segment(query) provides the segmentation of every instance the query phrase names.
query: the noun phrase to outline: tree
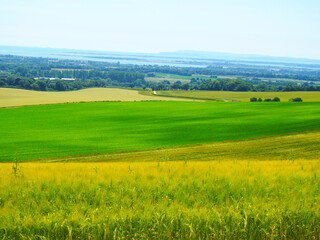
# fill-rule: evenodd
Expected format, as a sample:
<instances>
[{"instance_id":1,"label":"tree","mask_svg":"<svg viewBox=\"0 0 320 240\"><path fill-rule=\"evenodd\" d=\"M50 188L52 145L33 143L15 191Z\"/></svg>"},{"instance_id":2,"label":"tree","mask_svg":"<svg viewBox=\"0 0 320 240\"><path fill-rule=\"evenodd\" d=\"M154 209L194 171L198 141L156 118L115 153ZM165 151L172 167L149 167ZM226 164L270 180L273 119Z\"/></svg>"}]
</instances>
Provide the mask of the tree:
<instances>
[{"instance_id":1,"label":"tree","mask_svg":"<svg viewBox=\"0 0 320 240\"><path fill-rule=\"evenodd\" d=\"M60 91L65 91L67 89L66 84L65 82L61 80L57 80L55 84L55 90Z\"/></svg>"},{"instance_id":2,"label":"tree","mask_svg":"<svg viewBox=\"0 0 320 240\"><path fill-rule=\"evenodd\" d=\"M291 102L302 102L304 101L300 98L292 98L288 100Z\"/></svg>"},{"instance_id":3,"label":"tree","mask_svg":"<svg viewBox=\"0 0 320 240\"><path fill-rule=\"evenodd\" d=\"M185 90L188 90L189 88L189 84L187 83L183 83L185 84L182 84L181 88Z\"/></svg>"},{"instance_id":4,"label":"tree","mask_svg":"<svg viewBox=\"0 0 320 240\"><path fill-rule=\"evenodd\" d=\"M47 89L46 82L42 80L37 80L36 83L38 84L39 90L44 91L48 90Z\"/></svg>"},{"instance_id":5,"label":"tree","mask_svg":"<svg viewBox=\"0 0 320 240\"><path fill-rule=\"evenodd\" d=\"M153 73L147 73L147 77L155 77L155 74Z\"/></svg>"},{"instance_id":6,"label":"tree","mask_svg":"<svg viewBox=\"0 0 320 240\"><path fill-rule=\"evenodd\" d=\"M35 90L39 90L39 86L37 82L35 82L31 84L31 89Z\"/></svg>"},{"instance_id":7,"label":"tree","mask_svg":"<svg viewBox=\"0 0 320 240\"><path fill-rule=\"evenodd\" d=\"M170 87L173 89L181 89L181 81L177 81Z\"/></svg>"}]
</instances>

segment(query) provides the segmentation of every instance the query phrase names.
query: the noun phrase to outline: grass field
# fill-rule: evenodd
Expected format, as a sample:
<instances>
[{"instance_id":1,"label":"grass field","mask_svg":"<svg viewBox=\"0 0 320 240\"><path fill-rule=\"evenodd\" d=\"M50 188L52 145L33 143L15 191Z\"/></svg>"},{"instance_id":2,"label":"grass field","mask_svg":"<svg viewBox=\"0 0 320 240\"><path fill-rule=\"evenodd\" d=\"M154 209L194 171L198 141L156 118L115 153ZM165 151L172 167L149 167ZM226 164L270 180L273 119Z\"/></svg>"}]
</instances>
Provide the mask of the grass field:
<instances>
[{"instance_id":1,"label":"grass field","mask_svg":"<svg viewBox=\"0 0 320 240\"><path fill-rule=\"evenodd\" d=\"M161 77L165 78L178 79L176 80L180 79L184 79L189 80L193 77L189 76L185 76L174 74L159 73L155 73L155 77Z\"/></svg>"},{"instance_id":2,"label":"grass field","mask_svg":"<svg viewBox=\"0 0 320 240\"><path fill-rule=\"evenodd\" d=\"M132 90L119 89L111 88L93 88L85 89L77 91L57 92L50 92L34 91L18 89L4 88L0 88L0 107L7 107L29 105L48 104L72 102L82 102L105 101L136 101L159 100L177 100L170 98L170 99L153 96L141 95L138 91Z\"/></svg>"},{"instance_id":3,"label":"grass field","mask_svg":"<svg viewBox=\"0 0 320 240\"><path fill-rule=\"evenodd\" d=\"M283 161L224 161L196 162L106 163L26 163L19 165L17 173L13 172L12 164L2 162L0 170L0 239L7 239L320 239L320 200L319 196L320 186L319 178L320 172L320 160Z\"/></svg>"},{"instance_id":4,"label":"grass field","mask_svg":"<svg viewBox=\"0 0 320 240\"><path fill-rule=\"evenodd\" d=\"M302 131L319 129L320 123L320 103L226 103L204 102L109 102L105 103L87 103L34 106L15 108L8 108L0 109L0 137L0 161L10 161L16 158L21 159L30 159L121 151L127 151L163 147L244 139Z\"/></svg>"},{"instance_id":5,"label":"grass field","mask_svg":"<svg viewBox=\"0 0 320 240\"><path fill-rule=\"evenodd\" d=\"M320 92L244 92L222 91L196 91L194 90L190 91L186 91L180 90L178 91L157 91L157 95L161 96L172 97L177 97L195 99L213 100L236 101L240 101L249 102L251 97L257 97L257 98L261 97L262 99L278 97L283 101L286 102L291 98L301 97L305 102L313 102L320 101Z\"/></svg>"}]
</instances>

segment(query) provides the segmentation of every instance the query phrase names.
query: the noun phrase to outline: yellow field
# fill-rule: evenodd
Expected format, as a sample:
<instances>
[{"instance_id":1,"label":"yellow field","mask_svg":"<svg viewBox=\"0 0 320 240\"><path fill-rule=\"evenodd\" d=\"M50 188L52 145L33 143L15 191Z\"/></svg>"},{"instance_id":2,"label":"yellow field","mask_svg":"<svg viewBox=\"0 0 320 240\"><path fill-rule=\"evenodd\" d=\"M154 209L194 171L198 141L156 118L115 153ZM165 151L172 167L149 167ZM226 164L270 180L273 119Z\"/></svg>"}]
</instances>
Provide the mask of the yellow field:
<instances>
[{"instance_id":1,"label":"yellow field","mask_svg":"<svg viewBox=\"0 0 320 240\"><path fill-rule=\"evenodd\" d=\"M181 99L167 98L152 96L141 95L138 91L132 90L109 88L93 88L85 89L77 91L55 92L50 92L34 91L17 89L5 88L0 88L0 107L7 107L28 105L49 104L73 102L81 102L104 101L132 101L163 100L177 100L181 101Z\"/></svg>"},{"instance_id":2,"label":"yellow field","mask_svg":"<svg viewBox=\"0 0 320 240\"><path fill-rule=\"evenodd\" d=\"M320 160L281 161L229 161L189 162L89 163L22 163L15 174L11 164L7 163L1 164L0 173L0 239L7 239L318 239L320 235L320 210L319 189Z\"/></svg>"},{"instance_id":3,"label":"yellow field","mask_svg":"<svg viewBox=\"0 0 320 240\"><path fill-rule=\"evenodd\" d=\"M250 98L255 97L264 99L269 98L279 97L283 101L287 101L291 98L301 97L303 101L308 102L313 102L320 101L320 91L311 92L307 92L303 91L299 92L244 92L222 91L194 91L196 90L186 91L180 90L178 91L157 91L157 95L160 95L168 97L180 97L200 99L209 100L213 100L236 101L242 101L246 102L250 101Z\"/></svg>"},{"instance_id":4,"label":"yellow field","mask_svg":"<svg viewBox=\"0 0 320 240\"><path fill-rule=\"evenodd\" d=\"M229 160L295 160L320 158L320 131L312 131L285 135L237 141L221 142L216 143L182 146L175 147L128 152L109 153L69 157L54 158L50 159L43 159L44 162L64 162L68 161L77 162L121 162L126 161L130 162L143 161L205 161L218 160L218 161Z\"/></svg>"}]
</instances>

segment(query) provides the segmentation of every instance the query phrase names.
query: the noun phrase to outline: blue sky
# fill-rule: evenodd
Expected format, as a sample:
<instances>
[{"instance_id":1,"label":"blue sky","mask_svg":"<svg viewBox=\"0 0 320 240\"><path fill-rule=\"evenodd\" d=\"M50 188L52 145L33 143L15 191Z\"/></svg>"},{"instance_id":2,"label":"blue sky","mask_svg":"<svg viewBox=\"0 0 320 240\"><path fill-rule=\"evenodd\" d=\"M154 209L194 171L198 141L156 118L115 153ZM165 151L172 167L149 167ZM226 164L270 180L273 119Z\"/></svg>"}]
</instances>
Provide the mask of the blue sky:
<instances>
[{"instance_id":1,"label":"blue sky","mask_svg":"<svg viewBox=\"0 0 320 240\"><path fill-rule=\"evenodd\" d=\"M19 46L28 46L116 51L141 52L157 52L183 50L194 50L283 56L300 57L320 59L320 0L314 0L236 0L183 0L57 0L53 1L39 0L0 0L0 45Z\"/></svg>"}]
</instances>

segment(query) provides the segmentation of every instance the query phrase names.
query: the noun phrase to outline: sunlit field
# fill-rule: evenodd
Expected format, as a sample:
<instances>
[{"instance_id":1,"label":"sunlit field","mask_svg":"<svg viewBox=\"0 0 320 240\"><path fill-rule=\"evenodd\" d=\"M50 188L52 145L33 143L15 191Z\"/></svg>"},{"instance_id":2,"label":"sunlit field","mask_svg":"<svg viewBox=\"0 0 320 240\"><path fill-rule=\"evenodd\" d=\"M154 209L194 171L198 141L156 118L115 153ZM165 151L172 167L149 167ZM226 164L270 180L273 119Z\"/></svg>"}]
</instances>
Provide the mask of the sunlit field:
<instances>
[{"instance_id":1,"label":"sunlit field","mask_svg":"<svg viewBox=\"0 0 320 240\"><path fill-rule=\"evenodd\" d=\"M262 161L267 160L290 160L292 161L304 159L312 160L320 157L320 131L314 131L291 134L286 134L277 136L265 137L235 141L230 141L204 144L188 145L172 147L150 149L138 151L117 152L96 154L77 156L68 156L55 158L43 159L40 162L121 162L125 161L136 162L147 162L154 161L158 162L169 161L222 161L226 159L231 160L258 160Z\"/></svg>"},{"instance_id":2,"label":"sunlit field","mask_svg":"<svg viewBox=\"0 0 320 240\"><path fill-rule=\"evenodd\" d=\"M299 91L301 92L245 92L223 91L201 91L193 90L189 91L179 90L177 91L156 91L157 95L161 96L174 97L180 97L186 99L190 98L191 99L215 100L220 101L234 101L249 102L251 98L255 97L264 99L269 98L279 97L281 101L288 102L290 98L295 98L300 97L303 101L308 102L313 102L320 101L320 92L315 91L313 92Z\"/></svg>"},{"instance_id":3,"label":"sunlit field","mask_svg":"<svg viewBox=\"0 0 320 240\"><path fill-rule=\"evenodd\" d=\"M0 238L6 239L152 239L294 239L318 239L320 235L320 204L319 191L320 159L315 160L283 161L249 161L169 162L133 163L129 162L115 163L26 163L18 165L16 172L10 163L2 163L0 170Z\"/></svg>"},{"instance_id":4,"label":"sunlit field","mask_svg":"<svg viewBox=\"0 0 320 240\"><path fill-rule=\"evenodd\" d=\"M92 88L74 91L53 92L37 91L26 90L20 89L0 88L0 107L7 107L29 105L47 104L62 103L83 102L106 101L132 101L167 100L176 100L171 98L165 98L154 96L148 96L139 94L139 92L135 90L131 90L111 88Z\"/></svg>"}]
</instances>

